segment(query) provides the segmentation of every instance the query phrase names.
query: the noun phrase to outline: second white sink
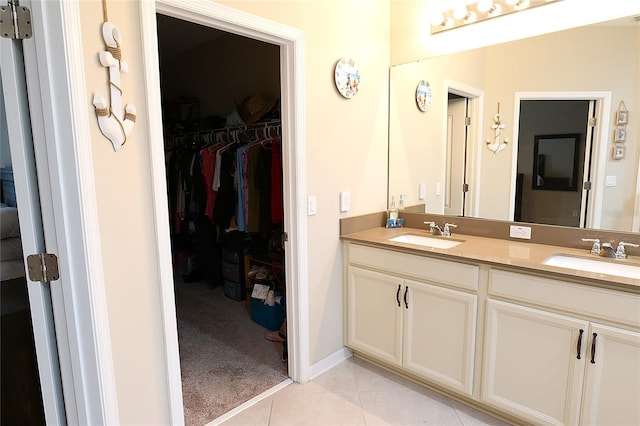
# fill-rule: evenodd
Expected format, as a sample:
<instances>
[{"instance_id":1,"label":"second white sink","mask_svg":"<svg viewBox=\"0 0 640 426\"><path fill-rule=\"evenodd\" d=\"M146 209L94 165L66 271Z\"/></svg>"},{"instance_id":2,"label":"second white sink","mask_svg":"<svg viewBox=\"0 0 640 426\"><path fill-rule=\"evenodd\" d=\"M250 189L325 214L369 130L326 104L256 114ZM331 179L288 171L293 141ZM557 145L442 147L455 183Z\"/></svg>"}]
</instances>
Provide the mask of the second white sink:
<instances>
[{"instance_id":1,"label":"second white sink","mask_svg":"<svg viewBox=\"0 0 640 426\"><path fill-rule=\"evenodd\" d=\"M593 258L579 257L561 254L554 254L543 261L543 264L553 266L590 272L605 274L636 279L640 279L640 266L622 262L624 261L608 260Z\"/></svg>"},{"instance_id":2,"label":"second white sink","mask_svg":"<svg viewBox=\"0 0 640 426\"><path fill-rule=\"evenodd\" d=\"M397 242L416 245L433 248L446 249L454 247L462 243L462 241L453 240L445 238L429 237L430 236L411 234L404 234L389 239L389 241Z\"/></svg>"}]
</instances>

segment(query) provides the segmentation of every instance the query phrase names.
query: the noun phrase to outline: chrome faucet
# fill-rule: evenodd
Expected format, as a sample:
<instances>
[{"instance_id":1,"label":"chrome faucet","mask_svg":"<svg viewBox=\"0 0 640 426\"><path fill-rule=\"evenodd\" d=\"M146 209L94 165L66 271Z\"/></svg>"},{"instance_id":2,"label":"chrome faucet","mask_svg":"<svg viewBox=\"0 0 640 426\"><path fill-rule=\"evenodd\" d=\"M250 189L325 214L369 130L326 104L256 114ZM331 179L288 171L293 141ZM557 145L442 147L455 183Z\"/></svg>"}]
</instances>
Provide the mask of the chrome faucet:
<instances>
[{"instance_id":1,"label":"chrome faucet","mask_svg":"<svg viewBox=\"0 0 640 426\"><path fill-rule=\"evenodd\" d=\"M640 246L639 244L629 243L625 243L627 242L620 241L614 254L616 259L625 259L627 258L627 254L625 248L627 246L636 248Z\"/></svg>"},{"instance_id":2,"label":"chrome faucet","mask_svg":"<svg viewBox=\"0 0 640 426\"><path fill-rule=\"evenodd\" d=\"M591 247L590 253L594 255L599 256L601 252L601 244L600 239L584 238L582 238L582 241L589 242L593 242L592 249Z\"/></svg>"},{"instance_id":3,"label":"chrome faucet","mask_svg":"<svg viewBox=\"0 0 640 426\"><path fill-rule=\"evenodd\" d=\"M447 223L445 223L444 228L443 232L442 230L442 235L448 237L452 236L451 235L451 228L456 228L457 226L458 225Z\"/></svg>"},{"instance_id":4,"label":"chrome faucet","mask_svg":"<svg viewBox=\"0 0 640 426\"><path fill-rule=\"evenodd\" d=\"M424 224L429 226L429 229L432 235L443 235L443 231L442 230L435 222L431 221L425 221Z\"/></svg>"},{"instance_id":5,"label":"chrome faucet","mask_svg":"<svg viewBox=\"0 0 640 426\"><path fill-rule=\"evenodd\" d=\"M613 246L613 240L612 242L604 243L601 244L601 249L599 255L601 257L612 258L616 258L616 254L614 249Z\"/></svg>"},{"instance_id":6,"label":"chrome faucet","mask_svg":"<svg viewBox=\"0 0 640 426\"><path fill-rule=\"evenodd\" d=\"M445 223L444 228L445 229L440 228L435 222L431 221L425 221L424 224L428 225L430 231L432 235L439 235L447 237L451 237L451 228L453 228L457 227L457 225L448 223Z\"/></svg>"}]
</instances>

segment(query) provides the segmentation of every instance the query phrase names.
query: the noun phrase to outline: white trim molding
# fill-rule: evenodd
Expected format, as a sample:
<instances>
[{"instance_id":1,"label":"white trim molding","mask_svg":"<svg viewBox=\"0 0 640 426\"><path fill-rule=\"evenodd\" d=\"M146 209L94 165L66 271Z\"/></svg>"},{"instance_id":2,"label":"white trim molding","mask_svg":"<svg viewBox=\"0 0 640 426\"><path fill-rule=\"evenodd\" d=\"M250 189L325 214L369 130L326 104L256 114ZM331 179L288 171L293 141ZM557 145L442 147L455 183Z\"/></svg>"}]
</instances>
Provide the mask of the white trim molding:
<instances>
[{"instance_id":1,"label":"white trim molding","mask_svg":"<svg viewBox=\"0 0 640 426\"><path fill-rule=\"evenodd\" d=\"M596 111L598 126L594 133L593 152L591 161L592 187L593 191L590 197L590 201L588 207L586 228L600 228L603 199L605 172L610 132L612 93L608 91L585 91L563 92L516 92L514 103L514 119L511 180L509 214L509 220L513 220L515 209L515 198L517 167L519 119L520 115L520 104L522 100L561 100L565 99L580 100L594 100L598 103Z\"/></svg>"},{"instance_id":2,"label":"white trim molding","mask_svg":"<svg viewBox=\"0 0 640 426\"><path fill-rule=\"evenodd\" d=\"M42 122L34 122L34 145L46 148L47 169L38 165L38 172L45 171L50 184L53 214L53 230L44 223L46 248L56 246L61 278L51 286L61 287L65 310L63 319L55 314L56 332L67 337L64 342L58 340L67 418L68 424L119 424L119 416L107 309L91 145L85 142L91 139L88 112L86 106L87 98L79 1L57 0L31 3L34 38L23 43L35 43L34 67L26 67L27 79L34 78L38 81L40 99L30 101L31 109L36 105Z\"/></svg>"},{"instance_id":3,"label":"white trim molding","mask_svg":"<svg viewBox=\"0 0 640 426\"><path fill-rule=\"evenodd\" d=\"M282 123L283 145L283 196L285 216L285 230L289 236L286 254L286 279L289 358L289 375L295 381L304 383L310 379L307 261L307 226L304 203L306 187L306 178L304 88L304 35L302 31L206 0L145 0L140 3L142 37L145 54L144 65L148 109L150 141L162 141L162 121L158 58L157 53L156 12L280 46ZM170 401L170 417L173 424L183 424L182 392L170 251L169 223L166 214L167 201L163 144L153 142L150 147L155 222L160 268L160 277L167 375Z\"/></svg>"}]
</instances>

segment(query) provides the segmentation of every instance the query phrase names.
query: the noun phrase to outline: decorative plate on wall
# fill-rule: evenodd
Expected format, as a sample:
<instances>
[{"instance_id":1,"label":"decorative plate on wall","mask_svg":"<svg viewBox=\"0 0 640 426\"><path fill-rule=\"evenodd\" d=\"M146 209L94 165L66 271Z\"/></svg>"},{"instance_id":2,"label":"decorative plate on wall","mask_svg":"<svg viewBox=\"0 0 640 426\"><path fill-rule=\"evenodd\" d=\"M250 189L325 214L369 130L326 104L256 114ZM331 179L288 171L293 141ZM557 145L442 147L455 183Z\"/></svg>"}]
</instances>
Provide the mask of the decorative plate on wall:
<instances>
[{"instance_id":1,"label":"decorative plate on wall","mask_svg":"<svg viewBox=\"0 0 640 426\"><path fill-rule=\"evenodd\" d=\"M431 104L432 93L431 88L429 84L426 80L421 80L418 84L416 90L416 102L418 107L421 111L426 112Z\"/></svg>"},{"instance_id":2,"label":"decorative plate on wall","mask_svg":"<svg viewBox=\"0 0 640 426\"><path fill-rule=\"evenodd\" d=\"M338 90L341 95L346 98L351 98L357 94L359 88L360 78L360 74L358 68L353 59L345 57L339 60L335 68L335 83Z\"/></svg>"}]
</instances>

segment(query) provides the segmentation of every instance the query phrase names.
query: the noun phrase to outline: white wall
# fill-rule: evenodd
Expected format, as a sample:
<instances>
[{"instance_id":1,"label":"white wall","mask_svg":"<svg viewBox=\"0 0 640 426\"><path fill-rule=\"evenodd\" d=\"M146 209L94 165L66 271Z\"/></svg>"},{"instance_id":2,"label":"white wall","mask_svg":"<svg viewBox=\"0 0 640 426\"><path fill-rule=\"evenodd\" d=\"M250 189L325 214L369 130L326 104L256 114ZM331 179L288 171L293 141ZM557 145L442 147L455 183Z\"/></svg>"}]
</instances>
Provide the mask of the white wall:
<instances>
[{"instance_id":1,"label":"white wall","mask_svg":"<svg viewBox=\"0 0 640 426\"><path fill-rule=\"evenodd\" d=\"M386 206L387 125L389 47L389 0L355 0L347 2L333 0L294 2L286 1L222 2L230 6L303 30L305 34L306 135L304 139L293 143L306 143L308 194L317 196L318 214L308 219L309 307L310 331L310 362L315 363L343 348L342 268L339 217L383 210ZM150 151L164 141L150 139L146 132L148 125L148 104L142 76L144 54L141 42L139 4L133 1L108 1L110 22L117 26L122 35L123 58L129 63L129 73L122 76L123 102L136 104L137 122L125 146L117 154L99 131L96 121L92 121L92 147L110 329L121 424L169 424L167 379L164 369L164 357L158 262L152 215ZM82 34L88 92L107 94L107 73L97 60L97 54L103 47L100 31L102 19L101 1L81 2ZM350 100L342 98L335 89L333 78L335 64L342 56L351 56L358 62L362 76L360 92ZM339 214L339 191L351 191L351 212ZM86 110L93 116L91 101L87 99Z\"/></svg>"}]
</instances>

